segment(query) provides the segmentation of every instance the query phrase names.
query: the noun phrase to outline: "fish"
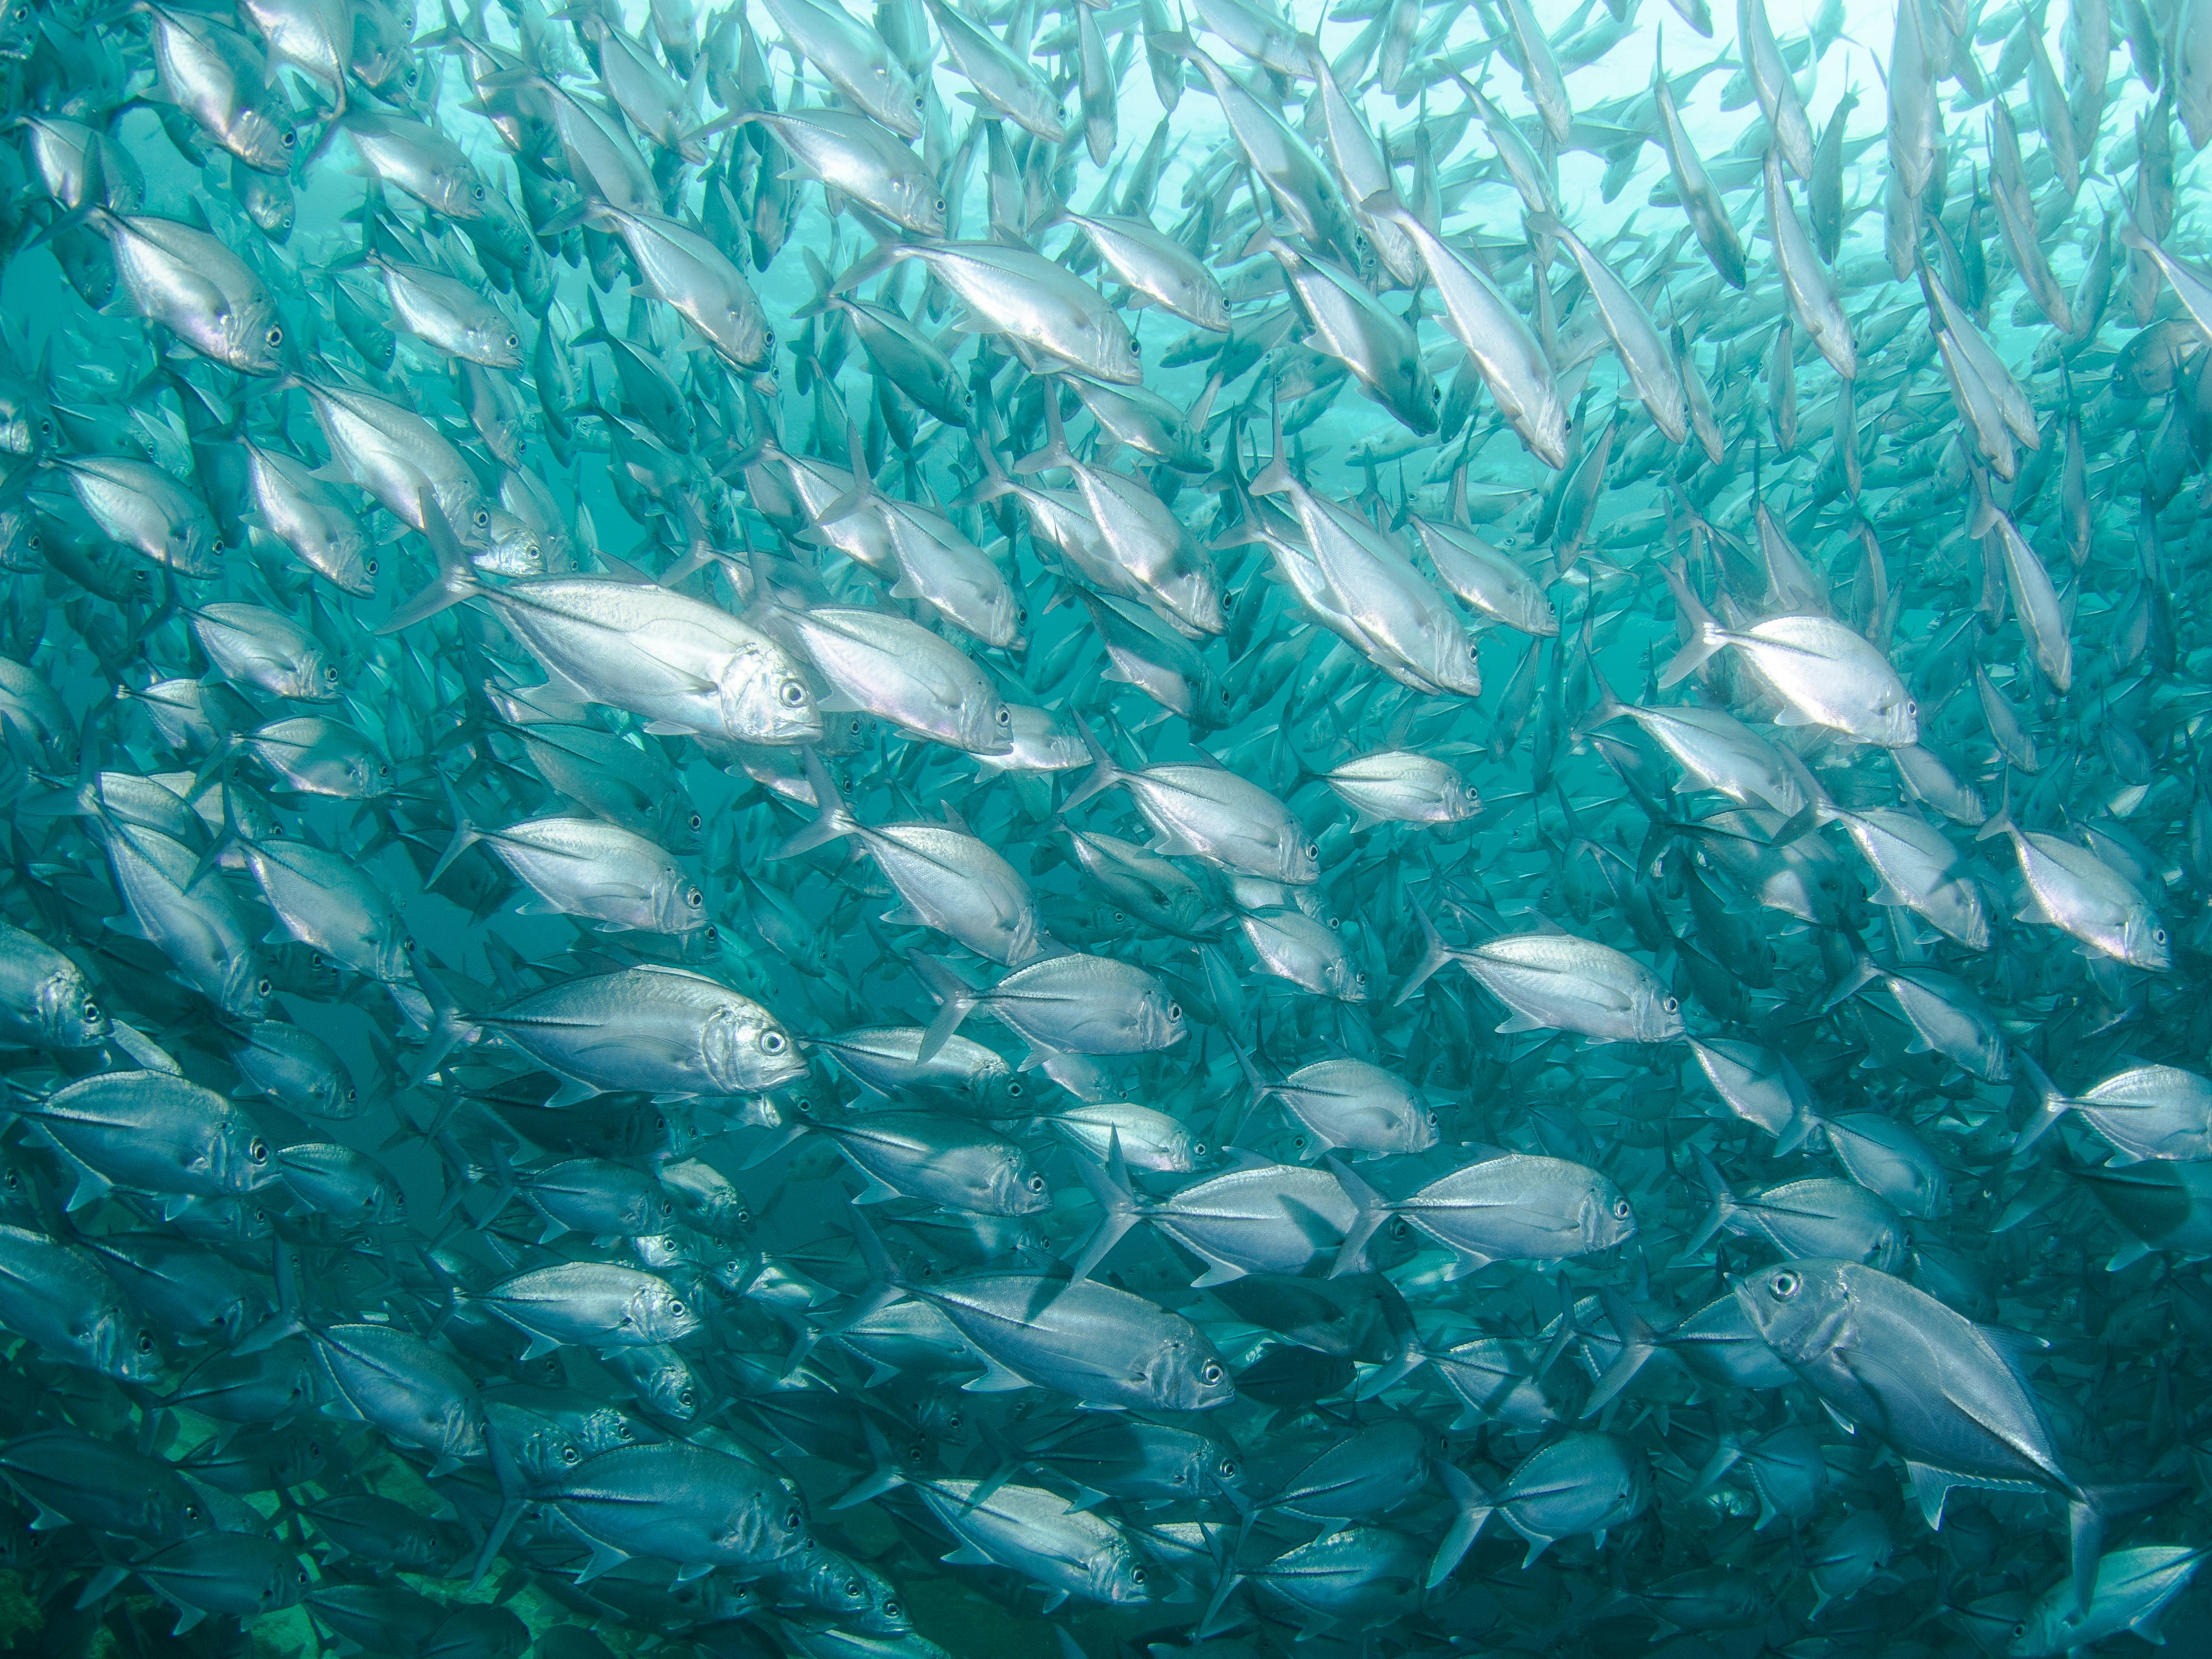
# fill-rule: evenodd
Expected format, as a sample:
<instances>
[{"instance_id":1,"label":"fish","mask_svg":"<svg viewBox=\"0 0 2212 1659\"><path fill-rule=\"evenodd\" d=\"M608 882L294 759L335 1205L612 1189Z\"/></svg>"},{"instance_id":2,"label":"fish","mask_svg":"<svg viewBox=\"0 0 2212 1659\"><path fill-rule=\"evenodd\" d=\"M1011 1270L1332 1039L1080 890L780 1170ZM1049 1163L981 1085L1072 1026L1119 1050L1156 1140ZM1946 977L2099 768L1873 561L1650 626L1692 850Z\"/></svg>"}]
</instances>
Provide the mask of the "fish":
<instances>
[{"instance_id":1,"label":"fish","mask_svg":"<svg viewBox=\"0 0 2212 1659\"><path fill-rule=\"evenodd\" d=\"M2212 299L2190 148L2212 127L2204 6L1580 6L786 0L416 7L398 0L148 0L0 12L0 1641L135 1654L176 1646L593 1659L672 1644L713 1659L938 1659L987 1650L1705 1646L2054 1654L2198 1632L2212 1140L2203 997L2212 850L2201 635Z\"/></svg>"}]
</instances>

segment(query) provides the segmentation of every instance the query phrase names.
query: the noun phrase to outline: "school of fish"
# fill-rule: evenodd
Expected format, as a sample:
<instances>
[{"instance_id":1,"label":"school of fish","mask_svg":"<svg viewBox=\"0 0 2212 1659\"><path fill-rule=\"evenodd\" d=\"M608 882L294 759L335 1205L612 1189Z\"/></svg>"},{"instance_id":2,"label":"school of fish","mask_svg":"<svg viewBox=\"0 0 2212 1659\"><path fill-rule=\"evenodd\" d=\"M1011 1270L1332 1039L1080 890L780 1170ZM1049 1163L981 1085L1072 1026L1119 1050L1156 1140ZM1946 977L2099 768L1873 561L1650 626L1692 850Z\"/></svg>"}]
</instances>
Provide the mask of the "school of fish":
<instances>
[{"instance_id":1,"label":"school of fish","mask_svg":"<svg viewBox=\"0 0 2212 1659\"><path fill-rule=\"evenodd\" d=\"M6 0L0 16L0 1641L16 1655L775 1659L1371 1659L1434 1651L1730 1659L2211 1650L2212 1443L2212 268L2190 171L2212 132L2212 0L1857 0L1713 15L1705 0Z\"/></svg>"}]
</instances>

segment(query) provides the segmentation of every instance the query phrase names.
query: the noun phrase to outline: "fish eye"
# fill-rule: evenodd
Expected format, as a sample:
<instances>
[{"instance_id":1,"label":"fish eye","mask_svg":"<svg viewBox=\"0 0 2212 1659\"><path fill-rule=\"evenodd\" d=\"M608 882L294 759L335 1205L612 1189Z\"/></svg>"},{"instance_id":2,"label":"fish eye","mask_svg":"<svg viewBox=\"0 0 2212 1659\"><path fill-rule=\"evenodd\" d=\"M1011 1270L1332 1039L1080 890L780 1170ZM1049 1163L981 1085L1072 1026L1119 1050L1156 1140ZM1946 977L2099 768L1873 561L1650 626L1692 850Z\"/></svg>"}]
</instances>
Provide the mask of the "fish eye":
<instances>
[{"instance_id":1,"label":"fish eye","mask_svg":"<svg viewBox=\"0 0 2212 1659\"><path fill-rule=\"evenodd\" d=\"M1024 1091L1023 1085L1018 1080L1009 1080L1006 1091L1008 1098L1020 1098Z\"/></svg>"},{"instance_id":2,"label":"fish eye","mask_svg":"<svg viewBox=\"0 0 2212 1659\"><path fill-rule=\"evenodd\" d=\"M678 1390L677 1399L679 1404L687 1409L692 1408L696 1400L695 1391L688 1386Z\"/></svg>"},{"instance_id":3,"label":"fish eye","mask_svg":"<svg viewBox=\"0 0 2212 1659\"><path fill-rule=\"evenodd\" d=\"M249 1144L248 1155L251 1161L258 1164L266 1162L269 1155L269 1150L265 1142L257 1138Z\"/></svg>"},{"instance_id":4,"label":"fish eye","mask_svg":"<svg viewBox=\"0 0 2212 1659\"><path fill-rule=\"evenodd\" d=\"M379 568L379 563L375 559L370 558L364 561L363 568L366 574L371 577L377 575Z\"/></svg>"},{"instance_id":5,"label":"fish eye","mask_svg":"<svg viewBox=\"0 0 2212 1659\"><path fill-rule=\"evenodd\" d=\"M1033 1174L1027 1182L1030 1191L1040 1194L1045 1192L1047 1184L1042 1175Z\"/></svg>"},{"instance_id":6,"label":"fish eye","mask_svg":"<svg viewBox=\"0 0 2212 1659\"><path fill-rule=\"evenodd\" d=\"M295 145L296 135L293 131L286 130L281 134L280 141L283 147L290 149Z\"/></svg>"},{"instance_id":7,"label":"fish eye","mask_svg":"<svg viewBox=\"0 0 2212 1659\"><path fill-rule=\"evenodd\" d=\"M143 1331L139 1334L137 1346L139 1352L143 1354L150 1354L155 1351L155 1344L149 1332Z\"/></svg>"},{"instance_id":8,"label":"fish eye","mask_svg":"<svg viewBox=\"0 0 2212 1659\"><path fill-rule=\"evenodd\" d=\"M479 183L472 186L471 194L474 199L480 201L486 199L487 194L486 187L483 184ZM414 77L410 75L410 82Z\"/></svg>"},{"instance_id":9,"label":"fish eye","mask_svg":"<svg viewBox=\"0 0 2212 1659\"><path fill-rule=\"evenodd\" d=\"M695 887L687 890L684 896L687 906L696 908L700 907L703 902L703 894L698 888Z\"/></svg>"},{"instance_id":10,"label":"fish eye","mask_svg":"<svg viewBox=\"0 0 2212 1659\"><path fill-rule=\"evenodd\" d=\"M281 325L270 326L264 337L267 343L272 348L282 345L284 336Z\"/></svg>"},{"instance_id":11,"label":"fish eye","mask_svg":"<svg viewBox=\"0 0 2212 1659\"><path fill-rule=\"evenodd\" d=\"M703 817L695 811L690 814L688 821L690 830L696 833L703 827Z\"/></svg>"},{"instance_id":12,"label":"fish eye","mask_svg":"<svg viewBox=\"0 0 2212 1659\"><path fill-rule=\"evenodd\" d=\"M505 343L510 348L519 348L519 335L511 331L505 337Z\"/></svg>"},{"instance_id":13,"label":"fish eye","mask_svg":"<svg viewBox=\"0 0 2212 1659\"><path fill-rule=\"evenodd\" d=\"M1317 860L1320 850L1316 843L1310 842L1304 845L1304 850L1305 857L1310 860Z\"/></svg>"},{"instance_id":14,"label":"fish eye","mask_svg":"<svg viewBox=\"0 0 2212 1659\"><path fill-rule=\"evenodd\" d=\"M914 106L918 110L925 109L925 94L917 94L914 100Z\"/></svg>"},{"instance_id":15,"label":"fish eye","mask_svg":"<svg viewBox=\"0 0 2212 1659\"><path fill-rule=\"evenodd\" d=\"M83 1005L82 1018L86 1024L96 1024L100 1017L100 1010L96 1001L88 999Z\"/></svg>"},{"instance_id":16,"label":"fish eye","mask_svg":"<svg viewBox=\"0 0 2212 1659\"><path fill-rule=\"evenodd\" d=\"M1134 1584L1141 1586L1146 1582L1146 1571L1141 1566L1132 1569L1131 1582Z\"/></svg>"},{"instance_id":17,"label":"fish eye","mask_svg":"<svg viewBox=\"0 0 2212 1659\"><path fill-rule=\"evenodd\" d=\"M941 215L946 211L947 204L944 198L939 197L933 204L934 210L937 214Z\"/></svg>"},{"instance_id":18,"label":"fish eye","mask_svg":"<svg viewBox=\"0 0 2212 1659\"><path fill-rule=\"evenodd\" d=\"M1179 1004L1171 1002L1167 1008L1166 1016L1170 1023L1179 1023L1183 1016Z\"/></svg>"},{"instance_id":19,"label":"fish eye","mask_svg":"<svg viewBox=\"0 0 2212 1659\"><path fill-rule=\"evenodd\" d=\"M1784 1270L1772 1275L1769 1282L1770 1294L1778 1301L1786 1301L1794 1297L1799 1292L1802 1284L1801 1277L1794 1271Z\"/></svg>"},{"instance_id":20,"label":"fish eye","mask_svg":"<svg viewBox=\"0 0 2212 1659\"><path fill-rule=\"evenodd\" d=\"M884 1603L883 1611L886 1616L896 1619L902 1616L900 1604L895 1600Z\"/></svg>"},{"instance_id":21,"label":"fish eye","mask_svg":"<svg viewBox=\"0 0 2212 1659\"><path fill-rule=\"evenodd\" d=\"M1632 1213L1632 1207L1626 1197L1616 1198L1612 1206L1612 1212L1616 1218L1626 1220L1629 1218Z\"/></svg>"},{"instance_id":22,"label":"fish eye","mask_svg":"<svg viewBox=\"0 0 2212 1659\"><path fill-rule=\"evenodd\" d=\"M788 1040L781 1031L769 1030L763 1033L758 1043L763 1052L772 1054L781 1054L788 1048Z\"/></svg>"},{"instance_id":23,"label":"fish eye","mask_svg":"<svg viewBox=\"0 0 2212 1659\"><path fill-rule=\"evenodd\" d=\"M1680 1010L1680 1003L1678 999L1671 996L1663 999L1662 1005L1663 1012L1669 1014L1678 1013Z\"/></svg>"},{"instance_id":24,"label":"fish eye","mask_svg":"<svg viewBox=\"0 0 2212 1659\"><path fill-rule=\"evenodd\" d=\"M669 1305L671 1314L680 1318L685 1315L686 1310L683 1303L679 1300L672 1300Z\"/></svg>"},{"instance_id":25,"label":"fish eye","mask_svg":"<svg viewBox=\"0 0 2212 1659\"><path fill-rule=\"evenodd\" d=\"M999 726L1010 727L1012 724L1011 711L1003 706L998 711L996 719Z\"/></svg>"},{"instance_id":26,"label":"fish eye","mask_svg":"<svg viewBox=\"0 0 2212 1659\"><path fill-rule=\"evenodd\" d=\"M568 1444L562 1447L561 1455L562 1462L567 1465L573 1466L580 1462L580 1453L574 1444Z\"/></svg>"},{"instance_id":27,"label":"fish eye","mask_svg":"<svg viewBox=\"0 0 2212 1659\"><path fill-rule=\"evenodd\" d=\"M257 981L256 987L257 995L265 998L273 993L273 982L268 977L264 976ZM319 957L317 966L321 964Z\"/></svg>"},{"instance_id":28,"label":"fish eye","mask_svg":"<svg viewBox=\"0 0 2212 1659\"><path fill-rule=\"evenodd\" d=\"M805 687L799 681L792 680L784 684L780 693L781 700L786 707L794 708L801 707L807 702L807 693Z\"/></svg>"},{"instance_id":29,"label":"fish eye","mask_svg":"<svg viewBox=\"0 0 2212 1659\"><path fill-rule=\"evenodd\" d=\"M1217 1384L1223 1380L1224 1374L1223 1367L1218 1361L1209 1361L1201 1368L1200 1376L1202 1381L1209 1385Z\"/></svg>"},{"instance_id":30,"label":"fish eye","mask_svg":"<svg viewBox=\"0 0 2212 1659\"><path fill-rule=\"evenodd\" d=\"M787 1530L795 1531L802 1525L803 1518L799 1510L794 1508L787 1511L784 1518L784 1526Z\"/></svg>"}]
</instances>

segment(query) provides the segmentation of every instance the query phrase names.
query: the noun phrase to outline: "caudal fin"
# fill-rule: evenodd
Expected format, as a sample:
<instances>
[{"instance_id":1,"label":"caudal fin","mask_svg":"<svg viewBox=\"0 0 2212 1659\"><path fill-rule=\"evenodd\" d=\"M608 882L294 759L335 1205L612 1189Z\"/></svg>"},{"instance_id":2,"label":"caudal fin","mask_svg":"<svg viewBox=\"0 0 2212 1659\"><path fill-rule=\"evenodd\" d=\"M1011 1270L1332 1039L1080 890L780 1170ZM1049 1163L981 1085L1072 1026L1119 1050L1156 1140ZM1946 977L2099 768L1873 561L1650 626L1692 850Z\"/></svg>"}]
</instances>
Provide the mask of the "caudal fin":
<instances>
[{"instance_id":1,"label":"caudal fin","mask_svg":"<svg viewBox=\"0 0 2212 1659\"><path fill-rule=\"evenodd\" d=\"M2014 1048L2012 1059L2038 1097L2037 1109L2015 1138L2011 1152L2015 1157L2034 1146L2063 1116L2074 1109L2074 1103L2061 1094L2051 1079L2026 1051Z\"/></svg>"},{"instance_id":2,"label":"caudal fin","mask_svg":"<svg viewBox=\"0 0 2212 1659\"><path fill-rule=\"evenodd\" d=\"M917 954L908 958L908 964L941 1007L925 1033L916 1059L924 1062L938 1054L981 1000L979 994L967 986L943 963Z\"/></svg>"},{"instance_id":3,"label":"caudal fin","mask_svg":"<svg viewBox=\"0 0 2212 1659\"><path fill-rule=\"evenodd\" d=\"M1074 720L1092 762L1092 770L1071 793L1061 807L1063 815L1090 799L1123 781L1126 775L1110 755L1099 742L1087 723L1079 714Z\"/></svg>"},{"instance_id":4,"label":"caudal fin","mask_svg":"<svg viewBox=\"0 0 2212 1659\"><path fill-rule=\"evenodd\" d=\"M393 612L377 629L379 635L389 635L415 625L483 592L483 585L446 515L427 488L418 492L417 501L423 528L439 560L440 574L435 580Z\"/></svg>"},{"instance_id":5,"label":"caudal fin","mask_svg":"<svg viewBox=\"0 0 2212 1659\"><path fill-rule=\"evenodd\" d=\"M1711 1206L1695 1234L1685 1244L1682 1254L1688 1256L1701 1251L1732 1216L1739 1202L1729 1186L1702 1148L1692 1148L1700 1179L1711 1201Z\"/></svg>"},{"instance_id":6,"label":"caudal fin","mask_svg":"<svg viewBox=\"0 0 2212 1659\"><path fill-rule=\"evenodd\" d=\"M1455 1514L1431 1559L1425 1579L1425 1588L1434 1589L1454 1571L1475 1540L1495 1507L1472 1480L1449 1462L1439 1457L1433 1465L1437 1477L1455 1506Z\"/></svg>"},{"instance_id":7,"label":"caudal fin","mask_svg":"<svg viewBox=\"0 0 2212 1659\"><path fill-rule=\"evenodd\" d=\"M1367 1271L1365 1248L1376 1231L1395 1212L1389 1203L1353 1172L1342 1159L1332 1154L1324 1160L1346 1196L1356 1206L1355 1218L1345 1236L1331 1270L1330 1278Z\"/></svg>"},{"instance_id":8,"label":"caudal fin","mask_svg":"<svg viewBox=\"0 0 2212 1659\"><path fill-rule=\"evenodd\" d=\"M1664 574L1677 606L1680 623L1686 635L1686 642L1661 672L1656 682L1661 690L1671 687L1699 668L1728 642L1726 635L1689 586L1686 568L1679 561Z\"/></svg>"},{"instance_id":9,"label":"caudal fin","mask_svg":"<svg viewBox=\"0 0 2212 1659\"><path fill-rule=\"evenodd\" d=\"M860 825L847 807L813 747L803 750L804 772L814 793L817 813L811 823L791 836L769 855L774 859L784 859L808 852L830 842L858 833Z\"/></svg>"},{"instance_id":10,"label":"caudal fin","mask_svg":"<svg viewBox=\"0 0 2212 1659\"><path fill-rule=\"evenodd\" d=\"M1073 1280L1085 1280L1139 1218L1137 1203L1128 1177L1117 1130L1110 1135L1108 1162L1103 1166L1078 1153L1073 1157L1079 1173L1101 1209L1101 1219L1070 1270Z\"/></svg>"},{"instance_id":11,"label":"caudal fin","mask_svg":"<svg viewBox=\"0 0 2212 1659\"><path fill-rule=\"evenodd\" d=\"M1422 930L1425 951L1413 970L1395 995L1392 1006L1401 1006L1432 975L1455 958L1456 953L1445 944L1424 907L1416 898L1413 902L1414 913Z\"/></svg>"}]
</instances>

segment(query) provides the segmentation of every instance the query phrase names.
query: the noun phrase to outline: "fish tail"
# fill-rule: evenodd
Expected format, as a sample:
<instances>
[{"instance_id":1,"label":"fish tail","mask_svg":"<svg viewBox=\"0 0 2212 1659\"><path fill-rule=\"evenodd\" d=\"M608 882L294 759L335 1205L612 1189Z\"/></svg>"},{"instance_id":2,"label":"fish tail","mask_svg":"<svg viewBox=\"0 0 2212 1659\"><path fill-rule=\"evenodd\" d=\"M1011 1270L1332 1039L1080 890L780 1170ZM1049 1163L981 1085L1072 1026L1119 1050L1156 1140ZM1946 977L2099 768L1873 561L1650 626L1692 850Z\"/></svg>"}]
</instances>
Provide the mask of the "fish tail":
<instances>
[{"instance_id":1,"label":"fish tail","mask_svg":"<svg viewBox=\"0 0 2212 1659\"><path fill-rule=\"evenodd\" d=\"M1695 1234L1684 1244L1683 1254L1687 1256L1699 1252L1724 1225L1738 1207L1738 1201L1729 1187L1703 1148L1692 1148L1700 1180L1711 1200L1711 1207Z\"/></svg>"},{"instance_id":2,"label":"fish tail","mask_svg":"<svg viewBox=\"0 0 2212 1659\"><path fill-rule=\"evenodd\" d=\"M917 1054L918 1061L926 1061L939 1052L967 1017L981 1003L981 996L961 981L945 963L916 953L907 960L927 989L942 1005L926 1032Z\"/></svg>"},{"instance_id":3,"label":"fish tail","mask_svg":"<svg viewBox=\"0 0 2212 1659\"><path fill-rule=\"evenodd\" d=\"M454 834L424 884L426 888L434 887L459 857L468 848L486 838L485 833L469 820L449 780L441 772L439 778L450 808L455 826Z\"/></svg>"},{"instance_id":4,"label":"fish tail","mask_svg":"<svg viewBox=\"0 0 2212 1659\"><path fill-rule=\"evenodd\" d=\"M1392 1006L1402 1006L1429 978L1455 958L1457 953L1446 945L1420 902L1417 898L1413 901L1415 916L1422 929L1424 952L1412 973L1393 998Z\"/></svg>"},{"instance_id":5,"label":"fish tail","mask_svg":"<svg viewBox=\"0 0 2212 1659\"><path fill-rule=\"evenodd\" d=\"M1581 1415L1584 1419L1598 1413L1624 1389L1661 1346L1658 1334L1619 1291L1607 1287L1600 1291L1601 1303L1621 1341L1621 1352L1601 1376L1584 1405Z\"/></svg>"},{"instance_id":6,"label":"fish tail","mask_svg":"<svg viewBox=\"0 0 2212 1659\"><path fill-rule=\"evenodd\" d=\"M1392 1206L1352 1170L1343 1159L1332 1153L1324 1160L1346 1196L1356 1206L1357 1213L1339 1249L1330 1277L1368 1271L1364 1249L1376 1230L1395 1212Z\"/></svg>"},{"instance_id":7,"label":"fish tail","mask_svg":"<svg viewBox=\"0 0 2212 1659\"><path fill-rule=\"evenodd\" d=\"M1425 1580L1426 1587L1432 1589L1451 1574L1471 1547L1496 1507L1470 1477L1447 1461L1438 1457L1434 1465L1437 1477L1456 1510L1431 1561Z\"/></svg>"},{"instance_id":8,"label":"fish tail","mask_svg":"<svg viewBox=\"0 0 2212 1659\"><path fill-rule=\"evenodd\" d=\"M1092 770L1071 793L1060 809L1063 816L1084 802L1124 781L1127 776L1098 740L1085 720L1079 714L1076 724L1092 761Z\"/></svg>"},{"instance_id":9,"label":"fish tail","mask_svg":"<svg viewBox=\"0 0 2212 1659\"><path fill-rule=\"evenodd\" d=\"M1110 1132L1108 1160L1103 1166L1079 1154L1073 1158L1078 1171L1102 1212L1100 1222L1072 1267L1072 1279L1084 1280L1139 1219L1139 1210L1123 1158L1117 1128Z\"/></svg>"},{"instance_id":10,"label":"fish tail","mask_svg":"<svg viewBox=\"0 0 2212 1659\"><path fill-rule=\"evenodd\" d=\"M1679 560L1665 574L1677 606L1680 624L1687 635L1686 641L1661 672L1657 683L1661 689L1669 688L1698 669L1729 641L1723 629L1690 587L1685 569Z\"/></svg>"},{"instance_id":11,"label":"fish tail","mask_svg":"<svg viewBox=\"0 0 2212 1659\"><path fill-rule=\"evenodd\" d=\"M810 823L793 834L769 855L781 860L799 854L857 832L860 827L847 806L815 750L811 746L802 752L805 775L814 792L818 814Z\"/></svg>"},{"instance_id":12,"label":"fish tail","mask_svg":"<svg viewBox=\"0 0 2212 1659\"><path fill-rule=\"evenodd\" d=\"M418 492L417 501L425 531L439 559L440 574L434 581L392 613L377 630L380 635L397 634L485 591L450 523L428 489Z\"/></svg>"},{"instance_id":13,"label":"fish tail","mask_svg":"<svg viewBox=\"0 0 2212 1659\"><path fill-rule=\"evenodd\" d=\"M2011 1150L2015 1158L2034 1146L2063 1115L2074 1109L2075 1103L2063 1095L2039 1066L2024 1049L2014 1048L2012 1057L2015 1064L2023 1069L2026 1079L2038 1096L2038 1106L2027 1124L2016 1135Z\"/></svg>"}]
</instances>

